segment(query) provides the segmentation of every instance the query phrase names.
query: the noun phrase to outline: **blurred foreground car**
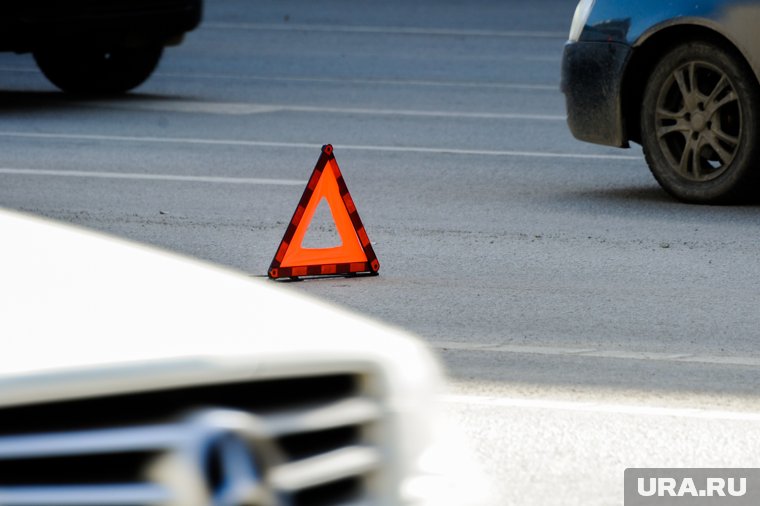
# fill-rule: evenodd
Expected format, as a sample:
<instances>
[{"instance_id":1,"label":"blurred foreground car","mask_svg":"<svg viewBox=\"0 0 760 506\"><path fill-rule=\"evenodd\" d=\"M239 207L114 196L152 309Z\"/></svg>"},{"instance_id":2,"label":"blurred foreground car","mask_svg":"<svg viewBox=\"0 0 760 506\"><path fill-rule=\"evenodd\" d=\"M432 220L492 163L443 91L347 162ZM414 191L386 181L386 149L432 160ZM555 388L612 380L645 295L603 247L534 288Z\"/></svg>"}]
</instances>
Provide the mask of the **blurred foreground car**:
<instances>
[{"instance_id":1,"label":"blurred foreground car","mask_svg":"<svg viewBox=\"0 0 760 506\"><path fill-rule=\"evenodd\" d=\"M0 211L0 232L4 238L0 258L0 330L4 350L0 357L0 505L234 505L265 506L470 504L447 491L456 478L439 472L444 464L466 465L441 437L436 401L443 380L437 363L421 342L378 324L293 293L270 282L253 280L190 260L33 218Z\"/></svg>"},{"instance_id":2,"label":"blurred foreground car","mask_svg":"<svg viewBox=\"0 0 760 506\"><path fill-rule=\"evenodd\" d=\"M55 85L65 91L76 93L119 93L132 89L146 80L157 66L165 46L176 45L182 41L184 34L198 26L202 13L202 0L26 0L4 2L0 14L0 51L31 52L44 75Z\"/></svg>"},{"instance_id":3,"label":"blurred foreground car","mask_svg":"<svg viewBox=\"0 0 760 506\"><path fill-rule=\"evenodd\" d=\"M758 193L758 175L760 171L760 38L760 1L744 0L668 1L581 0L577 7L563 61L562 88L566 96L569 126L576 137L584 141L626 148L630 140L642 144L648 165L660 185L674 197L688 202L715 203L735 201Z\"/></svg>"}]
</instances>

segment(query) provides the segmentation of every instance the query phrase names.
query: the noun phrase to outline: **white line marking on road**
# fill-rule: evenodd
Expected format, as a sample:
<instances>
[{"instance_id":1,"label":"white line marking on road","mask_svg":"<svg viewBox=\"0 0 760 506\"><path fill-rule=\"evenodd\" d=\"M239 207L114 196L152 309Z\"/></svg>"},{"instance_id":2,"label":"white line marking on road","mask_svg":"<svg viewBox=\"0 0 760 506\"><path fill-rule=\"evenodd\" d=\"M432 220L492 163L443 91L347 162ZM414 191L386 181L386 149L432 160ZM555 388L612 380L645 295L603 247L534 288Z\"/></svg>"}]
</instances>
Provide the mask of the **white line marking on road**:
<instances>
[{"instance_id":1,"label":"white line marking on road","mask_svg":"<svg viewBox=\"0 0 760 506\"><path fill-rule=\"evenodd\" d=\"M471 37L524 38L546 38L567 39L567 33L559 31L527 30L477 30L434 28L410 27L366 26L349 26L332 24L326 25L298 24L294 23L282 24L258 23L241 23L207 21L203 23L204 28L219 30L233 29L238 30L297 31L335 33L380 34L403 35L423 35Z\"/></svg>"},{"instance_id":2,"label":"white line marking on road","mask_svg":"<svg viewBox=\"0 0 760 506\"><path fill-rule=\"evenodd\" d=\"M192 182L261 185L294 186L302 186L307 182L303 180L225 177L211 176L196 176L161 174L123 173L88 171L44 170L8 168L0 168L0 174L12 175L70 177L81 178L121 179L136 180L150 180L180 182Z\"/></svg>"},{"instance_id":3,"label":"white line marking on road","mask_svg":"<svg viewBox=\"0 0 760 506\"><path fill-rule=\"evenodd\" d=\"M5 67L0 67L0 71L5 72L28 73L36 73L41 74L38 68L32 67Z\"/></svg>"},{"instance_id":4,"label":"white line marking on road","mask_svg":"<svg viewBox=\"0 0 760 506\"><path fill-rule=\"evenodd\" d=\"M547 399L534 399L503 397L462 395L446 395L442 399L445 403L500 408L538 409L559 411L584 412L623 415L650 416L719 420L760 422L760 413L735 411L688 408L672 408L641 405L614 404L610 403L567 401Z\"/></svg>"},{"instance_id":5,"label":"white line marking on road","mask_svg":"<svg viewBox=\"0 0 760 506\"><path fill-rule=\"evenodd\" d=\"M158 72L154 75L161 77L169 77L185 79L215 79L261 81L342 84L355 85L359 84L374 85L399 86L440 87L485 88L551 91L559 93L559 84L500 83L496 82L468 82L446 81L416 80L382 79L340 78L268 76L260 76L221 74L190 74L167 72Z\"/></svg>"},{"instance_id":6,"label":"white line marking on road","mask_svg":"<svg viewBox=\"0 0 760 506\"><path fill-rule=\"evenodd\" d=\"M93 107L122 110L156 111L165 112L196 113L231 115L250 115L283 112L290 112L286 106L248 103L212 102L169 99L165 100L137 99L129 99L124 101L114 100L95 101L87 100L76 103L88 107Z\"/></svg>"},{"instance_id":7,"label":"white line marking on road","mask_svg":"<svg viewBox=\"0 0 760 506\"><path fill-rule=\"evenodd\" d=\"M39 139L70 140L172 144L184 144L259 147L298 149L320 149L322 145L314 143L256 141L220 139L186 138L161 138L155 137L77 134L0 131L0 137ZM432 154L445 154L469 156L549 158L560 159L609 160L622 160L641 161L642 157L638 156L598 154L561 153L505 150L485 150L446 148L401 146L345 145L341 143L338 148L344 151L390 152Z\"/></svg>"},{"instance_id":8,"label":"white line marking on road","mask_svg":"<svg viewBox=\"0 0 760 506\"><path fill-rule=\"evenodd\" d=\"M500 353L545 355L554 356L572 356L613 359L705 364L720 365L760 367L760 357L703 355L684 353L652 352L643 352L620 350L606 350L594 348L549 347L526 345L505 345L497 343L480 343L474 344L438 341L429 344L436 349L447 349L463 351L484 351Z\"/></svg>"},{"instance_id":9,"label":"white line marking on road","mask_svg":"<svg viewBox=\"0 0 760 506\"><path fill-rule=\"evenodd\" d=\"M152 77L175 78L185 80L201 79L214 80L228 80L278 82L339 84L358 85L356 84L398 86L441 87L495 89L544 91L559 92L559 84L502 83L496 82L467 82L420 80L382 79L343 78L311 77L263 76L204 73L189 73L167 72L157 71ZM39 69L32 67L0 67L0 71L5 72L30 73L40 74Z\"/></svg>"},{"instance_id":10,"label":"white line marking on road","mask_svg":"<svg viewBox=\"0 0 760 506\"><path fill-rule=\"evenodd\" d=\"M136 98L122 101L83 101L78 103L84 106L91 106L116 109L218 114L233 115L244 115L285 112L328 114L395 116L448 118L467 119L494 119L552 121L566 121L566 115L550 115L510 113L436 111L339 107L330 107L295 105L243 103L194 101L190 100L156 100Z\"/></svg>"}]
</instances>

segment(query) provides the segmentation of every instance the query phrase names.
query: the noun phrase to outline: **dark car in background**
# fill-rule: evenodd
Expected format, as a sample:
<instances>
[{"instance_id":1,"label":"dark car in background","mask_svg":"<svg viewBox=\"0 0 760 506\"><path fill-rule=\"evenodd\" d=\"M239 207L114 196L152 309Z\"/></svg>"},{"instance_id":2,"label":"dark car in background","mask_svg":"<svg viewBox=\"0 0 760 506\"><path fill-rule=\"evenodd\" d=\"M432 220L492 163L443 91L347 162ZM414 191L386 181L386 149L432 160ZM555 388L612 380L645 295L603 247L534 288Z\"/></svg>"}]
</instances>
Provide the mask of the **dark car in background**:
<instances>
[{"instance_id":1,"label":"dark car in background","mask_svg":"<svg viewBox=\"0 0 760 506\"><path fill-rule=\"evenodd\" d=\"M684 201L698 203L717 203L734 202L757 194L760 166L760 1L737 0L665 1L657 0L581 0L578 5L563 56L562 89L566 96L568 123L575 137L588 142L626 148L631 141L642 145L648 165L660 185L673 196Z\"/></svg>"},{"instance_id":2,"label":"dark car in background","mask_svg":"<svg viewBox=\"0 0 760 506\"><path fill-rule=\"evenodd\" d=\"M12 51L18 53L32 53L39 67L49 80L64 91L76 93L121 93L136 87L146 80L157 66L164 47L179 44L187 32L197 27L202 17L202 0L27 0L2 2L0 10L0 51Z\"/></svg>"}]
</instances>

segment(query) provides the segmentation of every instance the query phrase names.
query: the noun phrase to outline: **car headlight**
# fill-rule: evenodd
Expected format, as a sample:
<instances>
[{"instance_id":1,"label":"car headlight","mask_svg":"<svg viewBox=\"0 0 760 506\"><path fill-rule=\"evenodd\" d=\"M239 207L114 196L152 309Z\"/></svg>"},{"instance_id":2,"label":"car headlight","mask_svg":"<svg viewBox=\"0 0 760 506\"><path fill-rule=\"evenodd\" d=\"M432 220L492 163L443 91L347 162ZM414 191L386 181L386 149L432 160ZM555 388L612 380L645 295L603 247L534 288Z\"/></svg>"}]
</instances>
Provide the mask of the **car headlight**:
<instances>
[{"instance_id":1,"label":"car headlight","mask_svg":"<svg viewBox=\"0 0 760 506\"><path fill-rule=\"evenodd\" d=\"M579 39L594 6L596 0L580 0L576 8L572 22L569 36L569 40L576 43Z\"/></svg>"}]
</instances>

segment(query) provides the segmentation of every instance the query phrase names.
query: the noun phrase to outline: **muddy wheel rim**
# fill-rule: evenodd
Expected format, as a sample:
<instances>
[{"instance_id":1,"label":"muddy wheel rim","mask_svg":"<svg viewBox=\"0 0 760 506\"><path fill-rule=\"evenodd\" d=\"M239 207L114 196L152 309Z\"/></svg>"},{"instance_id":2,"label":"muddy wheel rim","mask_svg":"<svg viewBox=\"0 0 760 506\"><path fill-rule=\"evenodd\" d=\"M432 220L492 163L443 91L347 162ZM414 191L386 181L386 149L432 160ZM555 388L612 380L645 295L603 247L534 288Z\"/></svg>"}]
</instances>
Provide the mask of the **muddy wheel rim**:
<instances>
[{"instance_id":1,"label":"muddy wheel rim","mask_svg":"<svg viewBox=\"0 0 760 506\"><path fill-rule=\"evenodd\" d=\"M713 180L726 172L735 158L740 146L742 135L741 104L734 86L729 77L717 67L705 62L693 61L679 67L666 79L660 91L655 112L655 129L659 145L673 171L681 177L691 181L702 182Z\"/></svg>"}]
</instances>

